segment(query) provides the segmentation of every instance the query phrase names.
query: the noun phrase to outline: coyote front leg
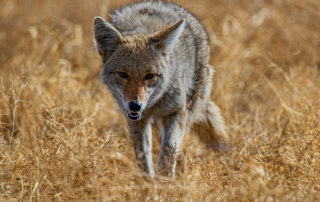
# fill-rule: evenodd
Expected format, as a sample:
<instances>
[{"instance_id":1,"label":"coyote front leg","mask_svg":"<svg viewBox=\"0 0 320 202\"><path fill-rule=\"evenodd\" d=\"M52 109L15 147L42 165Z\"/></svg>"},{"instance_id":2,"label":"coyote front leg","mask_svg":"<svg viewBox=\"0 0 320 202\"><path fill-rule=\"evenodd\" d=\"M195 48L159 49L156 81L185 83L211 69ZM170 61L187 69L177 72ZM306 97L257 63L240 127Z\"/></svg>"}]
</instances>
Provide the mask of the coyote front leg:
<instances>
[{"instance_id":1,"label":"coyote front leg","mask_svg":"<svg viewBox=\"0 0 320 202\"><path fill-rule=\"evenodd\" d=\"M138 122L133 121L129 121L129 134L135 154L137 163L139 169L147 173L152 177L154 177L154 170L152 156L151 149L152 151L152 133L150 120L145 119Z\"/></svg>"},{"instance_id":2,"label":"coyote front leg","mask_svg":"<svg viewBox=\"0 0 320 202\"><path fill-rule=\"evenodd\" d=\"M170 176L174 178L175 174L176 158L178 154L179 148L182 142L184 136L186 132L187 124L188 120L187 113L184 109L179 112L166 117L162 118L161 123L161 130L163 134L161 134L162 141L159 159L159 164L158 166L160 174Z\"/></svg>"}]
</instances>

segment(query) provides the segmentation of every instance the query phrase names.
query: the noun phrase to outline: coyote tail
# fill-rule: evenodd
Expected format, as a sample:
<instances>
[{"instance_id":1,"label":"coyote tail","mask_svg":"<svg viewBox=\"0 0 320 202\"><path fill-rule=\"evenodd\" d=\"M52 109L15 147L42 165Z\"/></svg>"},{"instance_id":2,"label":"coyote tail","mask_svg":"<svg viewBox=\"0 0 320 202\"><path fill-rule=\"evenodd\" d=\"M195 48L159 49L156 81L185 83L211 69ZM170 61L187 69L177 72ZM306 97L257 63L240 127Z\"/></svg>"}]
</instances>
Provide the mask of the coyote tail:
<instances>
[{"instance_id":1,"label":"coyote tail","mask_svg":"<svg viewBox=\"0 0 320 202\"><path fill-rule=\"evenodd\" d=\"M210 148L214 149L215 151L220 150L227 150L229 147L229 138L225 130L224 121L221 115L220 116L220 111L219 109L213 102L209 101L206 105L202 114L201 119L193 124L193 130L198 136L201 141L204 142L207 147Z\"/></svg>"}]
</instances>

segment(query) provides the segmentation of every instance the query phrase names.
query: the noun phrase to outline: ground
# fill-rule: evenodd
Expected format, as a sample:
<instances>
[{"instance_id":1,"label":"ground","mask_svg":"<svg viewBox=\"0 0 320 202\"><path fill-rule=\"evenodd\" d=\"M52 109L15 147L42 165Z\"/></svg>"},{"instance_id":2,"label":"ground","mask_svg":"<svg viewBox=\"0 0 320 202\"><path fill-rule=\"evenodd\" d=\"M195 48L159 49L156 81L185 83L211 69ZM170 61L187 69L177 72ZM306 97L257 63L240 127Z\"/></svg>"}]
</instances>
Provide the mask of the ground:
<instances>
[{"instance_id":1,"label":"ground","mask_svg":"<svg viewBox=\"0 0 320 202\"><path fill-rule=\"evenodd\" d=\"M257 0L226 1L218 0L178 0L174 1L188 9L200 19L209 33L212 59L211 63L216 71L213 80L212 98L221 109L231 141L231 148L225 152L213 152L198 141L196 132L187 134L182 146L177 178L174 182L158 177L153 181L137 173L133 151L127 139L126 118L121 114L110 94L101 83L98 74L102 62L93 46L93 18L98 15L108 19L111 9L129 2L125 0L111 1L105 0L79 1L73 0L27 0L5 0L0 3L0 196L2 201L180 201L320 201L320 13L320 0L275 0L271 1ZM153 154L155 163L158 157L160 143L155 126Z\"/></svg>"}]
</instances>

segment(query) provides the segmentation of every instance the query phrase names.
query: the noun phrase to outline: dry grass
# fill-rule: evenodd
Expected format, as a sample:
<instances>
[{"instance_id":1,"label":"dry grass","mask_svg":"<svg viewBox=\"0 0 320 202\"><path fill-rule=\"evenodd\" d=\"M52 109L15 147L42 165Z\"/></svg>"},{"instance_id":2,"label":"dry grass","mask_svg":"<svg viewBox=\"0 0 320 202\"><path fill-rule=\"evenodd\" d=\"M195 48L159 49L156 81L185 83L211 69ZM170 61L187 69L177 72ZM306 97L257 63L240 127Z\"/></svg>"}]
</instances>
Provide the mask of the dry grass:
<instances>
[{"instance_id":1,"label":"dry grass","mask_svg":"<svg viewBox=\"0 0 320 202\"><path fill-rule=\"evenodd\" d=\"M320 0L277 0L269 1L257 0L225 1L219 0L175 1L191 11L202 20L211 37L212 61L216 71L212 99L221 107L233 146L227 153L213 153L203 147L194 134L188 134L183 142L180 172L174 183L157 178L154 182L144 180L136 171L136 166L131 147L126 138L125 118L120 114L111 96L100 83L98 75L101 61L94 49L92 38L92 20L96 14L106 18L111 9L128 1L122 0L114 2L106 0L87 1L55 0L40 1L14 0L0 1L0 173L0 192L2 201L52 201L242 201L320 201L320 69L319 65L320 47ZM159 140L154 136L154 161L158 160Z\"/></svg>"}]
</instances>

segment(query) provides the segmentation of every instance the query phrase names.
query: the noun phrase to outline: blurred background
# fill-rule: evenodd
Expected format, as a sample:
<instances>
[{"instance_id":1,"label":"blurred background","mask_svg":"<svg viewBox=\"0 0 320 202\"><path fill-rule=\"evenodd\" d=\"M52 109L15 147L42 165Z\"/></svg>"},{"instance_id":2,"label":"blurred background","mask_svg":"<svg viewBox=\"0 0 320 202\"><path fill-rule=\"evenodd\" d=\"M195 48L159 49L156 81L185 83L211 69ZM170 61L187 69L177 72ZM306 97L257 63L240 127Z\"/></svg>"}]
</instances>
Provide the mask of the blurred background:
<instances>
[{"instance_id":1,"label":"blurred background","mask_svg":"<svg viewBox=\"0 0 320 202\"><path fill-rule=\"evenodd\" d=\"M105 0L79 1L70 0L0 0L0 198L5 201L31 200L46 201L55 200L134 201L138 200L155 201L309 201L320 200L319 136L320 132L320 71L319 67L320 45L320 0L196 0L172 1L184 7L200 19L209 34L212 58L211 63L216 71L213 81L212 98L221 109L232 144L230 151L221 153L205 148L191 132L185 138L181 151L181 160L176 181L170 182L158 178L154 181L146 181L137 172L131 146L126 138L126 118L121 115L110 94L100 82L99 74L101 61L93 45L93 18L98 15L108 20L111 10L133 1L121 0L115 1ZM154 161L157 162L160 144L154 127L153 151Z\"/></svg>"}]
</instances>

